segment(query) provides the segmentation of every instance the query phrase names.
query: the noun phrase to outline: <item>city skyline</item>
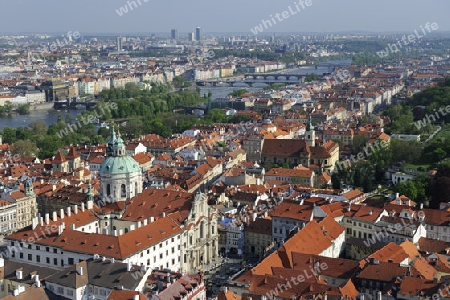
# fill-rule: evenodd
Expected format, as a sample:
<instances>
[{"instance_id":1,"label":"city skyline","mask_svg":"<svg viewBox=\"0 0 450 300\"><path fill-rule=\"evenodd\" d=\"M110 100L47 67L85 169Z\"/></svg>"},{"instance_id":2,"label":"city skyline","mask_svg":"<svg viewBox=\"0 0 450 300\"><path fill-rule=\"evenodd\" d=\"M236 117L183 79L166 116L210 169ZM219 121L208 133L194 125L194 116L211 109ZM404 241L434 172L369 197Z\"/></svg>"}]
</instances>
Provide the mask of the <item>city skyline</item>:
<instances>
[{"instance_id":1,"label":"city skyline","mask_svg":"<svg viewBox=\"0 0 450 300\"><path fill-rule=\"evenodd\" d=\"M170 34L170 29L178 29L179 33L194 32L196 27L201 27L204 34L224 32L229 33L233 32L253 35L251 29L260 24L263 20L267 20L300 5L300 0L283 0L275 3L269 0L241 2L234 0L212 6L204 0L194 2L181 2L175 8L169 3L152 3L145 0L117 0L89 2L87 0L69 1L71 13L67 15L67 2L62 3L54 0L47 1L52 9L52 18L42 18L49 12L47 8L29 0L12 1L7 0L5 7L6 14L0 21L0 28L6 33L78 31L83 34L100 33L116 33L120 34L134 32L144 33L153 32ZM430 3L419 1L397 1L393 3L386 0L364 3L348 0L327 3L311 0L307 11L295 11L290 17L278 22L264 33L313 32L408 32L427 22L435 22L439 24L439 31L450 31L450 22L445 14L450 8L450 2L443 0L434 1L430 10ZM116 12L127 5L127 12L120 15Z\"/></svg>"}]
</instances>

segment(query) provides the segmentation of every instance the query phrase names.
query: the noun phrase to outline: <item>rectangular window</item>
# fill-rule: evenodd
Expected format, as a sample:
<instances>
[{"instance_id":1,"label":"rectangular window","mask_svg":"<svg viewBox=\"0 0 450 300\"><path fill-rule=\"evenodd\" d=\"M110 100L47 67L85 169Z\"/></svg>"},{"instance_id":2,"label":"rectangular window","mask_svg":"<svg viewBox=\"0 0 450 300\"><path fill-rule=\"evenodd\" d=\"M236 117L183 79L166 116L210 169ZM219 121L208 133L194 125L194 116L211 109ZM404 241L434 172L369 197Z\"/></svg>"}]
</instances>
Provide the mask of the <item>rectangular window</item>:
<instances>
[{"instance_id":1,"label":"rectangular window","mask_svg":"<svg viewBox=\"0 0 450 300\"><path fill-rule=\"evenodd\" d=\"M46 257L46 263L49 264L50 264L50 258L48 257Z\"/></svg>"},{"instance_id":2,"label":"rectangular window","mask_svg":"<svg viewBox=\"0 0 450 300\"><path fill-rule=\"evenodd\" d=\"M54 265L57 266L58 266L58 263L57 258L54 258Z\"/></svg>"},{"instance_id":3,"label":"rectangular window","mask_svg":"<svg viewBox=\"0 0 450 300\"><path fill-rule=\"evenodd\" d=\"M40 255L37 255L36 258L36 262L40 262Z\"/></svg>"},{"instance_id":4,"label":"rectangular window","mask_svg":"<svg viewBox=\"0 0 450 300\"><path fill-rule=\"evenodd\" d=\"M32 259L32 254L28 254L28 260L31 261Z\"/></svg>"}]
</instances>

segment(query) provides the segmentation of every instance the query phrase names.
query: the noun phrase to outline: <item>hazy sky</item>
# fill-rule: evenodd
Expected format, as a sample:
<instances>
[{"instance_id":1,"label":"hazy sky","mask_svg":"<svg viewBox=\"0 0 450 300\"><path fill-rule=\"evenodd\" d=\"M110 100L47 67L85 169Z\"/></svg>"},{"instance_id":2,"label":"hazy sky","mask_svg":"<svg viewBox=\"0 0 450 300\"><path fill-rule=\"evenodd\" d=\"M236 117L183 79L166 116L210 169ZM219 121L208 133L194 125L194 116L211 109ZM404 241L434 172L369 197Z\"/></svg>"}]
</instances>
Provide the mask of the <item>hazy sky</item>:
<instances>
[{"instance_id":1,"label":"hazy sky","mask_svg":"<svg viewBox=\"0 0 450 300\"><path fill-rule=\"evenodd\" d=\"M130 10L129 4L132 0L1 0L2 7L0 21L0 32L58 32L77 31L84 35L91 33L105 32L114 33L141 32L168 32L173 28L179 29L180 33L191 31L198 26L202 27L204 32L240 32L252 34L250 29L260 24L262 19L268 20L271 16L288 10L289 5L296 14L289 13L287 18L264 31L269 32L329 32L362 30L363 31L400 31L411 32L428 22L437 22L440 31L450 31L450 0L379 0L375 1L361 0L310 0L312 5L303 9L298 5L301 10L297 12L295 5L296 0L229 0L225 1L209 0L133 0L139 7ZM126 5L129 12L121 16L115 11Z\"/></svg>"}]
</instances>

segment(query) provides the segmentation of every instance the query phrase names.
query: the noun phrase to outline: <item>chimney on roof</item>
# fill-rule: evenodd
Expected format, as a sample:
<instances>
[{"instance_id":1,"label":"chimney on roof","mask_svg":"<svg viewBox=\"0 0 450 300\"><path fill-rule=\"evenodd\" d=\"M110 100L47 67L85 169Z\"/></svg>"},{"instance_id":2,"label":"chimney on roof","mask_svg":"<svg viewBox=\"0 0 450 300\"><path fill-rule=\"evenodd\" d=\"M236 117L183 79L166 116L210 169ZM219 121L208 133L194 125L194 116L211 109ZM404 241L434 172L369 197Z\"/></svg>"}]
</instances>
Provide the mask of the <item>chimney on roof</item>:
<instances>
[{"instance_id":1,"label":"chimney on roof","mask_svg":"<svg viewBox=\"0 0 450 300\"><path fill-rule=\"evenodd\" d=\"M154 222L154 218L152 215L149 219L150 224L151 223Z\"/></svg>"},{"instance_id":2,"label":"chimney on roof","mask_svg":"<svg viewBox=\"0 0 450 300\"><path fill-rule=\"evenodd\" d=\"M49 214L50 213L46 213L45 216L45 223L48 225L50 221Z\"/></svg>"},{"instance_id":3,"label":"chimney on roof","mask_svg":"<svg viewBox=\"0 0 450 300\"><path fill-rule=\"evenodd\" d=\"M383 292L379 291L378 290L376 299L378 300L382 300L382 293Z\"/></svg>"},{"instance_id":4,"label":"chimney on roof","mask_svg":"<svg viewBox=\"0 0 450 300\"><path fill-rule=\"evenodd\" d=\"M423 203L420 203L420 208L422 211L423 207Z\"/></svg>"},{"instance_id":5,"label":"chimney on roof","mask_svg":"<svg viewBox=\"0 0 450 300\"><path fill-rule=\"evenodd\" d=\"M52 219L55 223L57 220L57 212L55 211L53 211L52 215Z\"/></svg>"},{"instance_id":6,"label":"chimney on roof","mask_svg":"<svg viewBox=\"0 0 450 300\"><path fill-rule=\"evenodd\" d=\"M135 294L133 297L133 300L139 300L140 299L140 295L139 294Z\"/></svg>"},{"instance_id":7,"label":"chimney on roof","mask_svg":"<svg viewBox=\"0 0 450 300\"><path fill-rule=\"evenodd\" d=\"M77 266L77 271L78 275L83 276L83 267L81 266Z\"/></svg>"},{"instance_id":8,"label":"chimney on roof","mask_svg":"<svg viewBox=\"0 0 450 300\"><path fill-rule=\"evenodd\" d=\"M137 228L140 228L142 225L140 221L138 221L137 224Z\"/></svg>"},{"instance_id":9,"label":"chimney on roof","mask_svg":"<svg viewBox=\"0 0 450 300\"><path fill-rule=\"evenodd\" d=\"M70 206L66 208L66 212L68 217L72 216L71 215L71 210Z\"/></svg>"},{"instance_id":10,"label":"chimney on roof","mask_svg":"<svg viewBox=\"0 0 450 300\"><path fill-rule=\"evenodd\" d=\"M61 223L58 227L58 235L61 235L65 228L65 224L66 223L62 222Z\"/></svg>"},{"instance_id":11,"label":"chimney on roof","mask_svg":"<svg viewBox=\"0 0 450 300\"><path fill-rule=\"evenodd\" d=\"M369 212L369 215L372 215L373 211L371 209Z\"/></svg>"},{"instance_id":12,"label":"chimney on roof","mask_svg":"<svg viewBox=\"0 0 450 300\"><path fill-rule=\"evenodd\" d=\"M148 224L148 220L146 219L145 218L142 222L143 226L149 225Z\"/></svg>"},{"instance_id":13,"label":"chimney on roof","mask_svg":"<svg viewBox=\"0 0 450 300\"><path fill-rule=\"evenodd\" d=\"M75 224L73 223L70 224L70 229L73 230L75 230Z\"/></svg>"},{"instance_id":14,"label":"chimney on roof","mask_svg":"<svg viewBox=\"0 0 450 300\"><path fill-rule=\"evenodd\" d=\"M40 226L44 226L44 222L43 217L39 217L39 222Z\"/></svg>"},{"instance_id":15,"label":"chimney on roof","mask_svg":"<svg viewBox=\"0 0 450 300\"><path fill-rule=\"evenodd\" d=\"M60 219L64 219L64 209L61 208L60 211Z\"/></svg>"},{"instance_id":16,"label":"chimney on roof","mask_svg":"<svg viewBox=\"0 0 450 300\"><path fill-rule=\"evenodd\" d=\"M32 230L33 230L37 227L38 223L38 217L34 217L33 219L32 217Z\"/></svg>"},{"instance_id":17,"label":"chimney on roof","mask_svg":"<svg viewBox=\"0 0 450 300\"><path fill-rule=\"evenodd\" d=\"M81 212L84 212L85 210L85 205L83 201L81 204Z\"/></svg>"},{"instance_id":18,"label":"chimney on roof","mask_svg":"<svg viewBox=\"0 0 450 300\"><path fill-rule=\"evenodd\" d=\"M74 214L78 214L78 205L74 205Z\"/></svg>"},{"instance_id":19,"label":"chimney on roof","mask_svg":"<svg viewBox=\"0 0 450 300\"><path fill-rule=\"evenodd\" d=\"M91 200L90 200L88 201L87 202L87 209L93 209L93 204L95 203Z\"/></svg>"},{"instance_id":20,"label":"chimney on roof","mask_svg":"<svg viewBox=\"0 0 450 300\"><path fill-rule=\"evenodd\" d=\"M132 266L131 262L127 262L127 271L130 272L132 268Z\"/></svg>"},{"instance_id":21,"label":"chimney on roof","mask_svg":"<svg viewBox=\"0 0 450 300\"><path fill-rule=\"evenodd\" d=\"M35 279L35 283L36 287L39 287L37 288L41 287L41 283L39 277L39 276L37 273L34 278Z\"/></svg>"}]
</instances>

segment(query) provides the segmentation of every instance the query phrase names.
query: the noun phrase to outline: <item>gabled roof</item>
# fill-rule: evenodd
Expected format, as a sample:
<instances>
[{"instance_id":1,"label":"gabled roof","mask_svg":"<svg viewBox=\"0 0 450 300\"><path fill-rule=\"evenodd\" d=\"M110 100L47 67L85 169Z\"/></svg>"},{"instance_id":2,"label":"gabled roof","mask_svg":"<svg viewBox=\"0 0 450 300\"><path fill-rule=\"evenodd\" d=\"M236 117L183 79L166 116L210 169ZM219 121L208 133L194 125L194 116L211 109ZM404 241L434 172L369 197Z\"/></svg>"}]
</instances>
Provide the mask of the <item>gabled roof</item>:
<instances>
[{"instance_id":1,"label":"gabled roof","mask_svg":"<svg viewBox=\"0 0 450 300\"><path fill-rule=\"evenodd\" d=\"M52 164L61 164L67 161L65 157L63 156L61 152L58 151L56 155L52 161Z\"/></svg>"},{"instance_id":2,"label":"gabled roof","mask_svg":"<svg viewBox=\"0 0 450 300\"><path fill-rule=\"evenodd\" d=\"M74 160L76 158L80 157L77 152L76 148L75 147L71 147L68 154L65 158L65 159L70 160Z\"/></svg>"},{"instance_id":3,"label":"gabled roof","mask_svg":"<svg viewBox=\"0 0 450 300\"><path fill-rule=\"evenodd\" d=\"M356 277L360 279L379 281L386 282L390 282L396 278L401 277L406 275L408 271L408 267L401 267L398 263L382 262L372 264L367 264Z\"/></svg>"},{"instance_id":4,"label":"gabled roof","mask_svg":"<svg viewBox=\"0 0 450 300\"><path fill-rule=\"evenodd\" d=\"M283 139L265 139L262 150L262 155L268 156L289 157L294 157L294 156L298 157L308 155L311 151L309 146L305 140Z\"/></svg>"},{"instance_id":5,"label":"gabled roof","mask_svg":"<svg viewBox=\"0 0 450 300\"><path fill-rule=\"evenodd\" d=\"M182 218L187 218L192 206L191 202L194 200L194 194L180 191L176 191L164 189L150 189L145 189L145 190L130 200L127 200L126 211L123 213L122 220L131 221L141 221L152 216L156 219L162 216L163 212L167 215L172 213L179 212Z\"/></svg>"},{"instance_id":6,"label":"gabled roof","mask_svg":"<svg viewBox=\"0 0 450 300\"><path fill-rule=\"evenodd\" d=\"M147 300L147 297L141 293L136 291L122 290L114 289L108 297L107 300L132 300L136 299L134 297L135 295L139 295L139 300Z\"/></svg>"}]
</instances>

